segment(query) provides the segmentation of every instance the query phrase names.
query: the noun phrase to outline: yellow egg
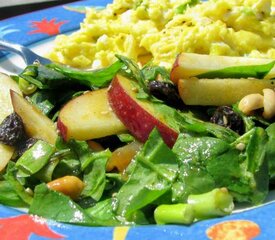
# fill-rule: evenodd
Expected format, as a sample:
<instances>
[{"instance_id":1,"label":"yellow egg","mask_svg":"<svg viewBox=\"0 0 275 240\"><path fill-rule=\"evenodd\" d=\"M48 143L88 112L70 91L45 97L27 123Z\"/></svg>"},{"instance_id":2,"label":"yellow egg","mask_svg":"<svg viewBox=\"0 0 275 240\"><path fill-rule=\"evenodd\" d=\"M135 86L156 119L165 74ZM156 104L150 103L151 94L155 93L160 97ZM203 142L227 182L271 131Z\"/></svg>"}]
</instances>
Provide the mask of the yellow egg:
<instances>
[{"instance_id":1,"label":"yellow egg","mask_svg":"<svg viewBox=\"0 0 275 240\"><path fill-rule=\"evenodd\" d=\"M112 4L108 4L106 8L102 10L91 8L87 10L86 16L79 30L68 36L61 35L56 38L54 47L49 56L52 60L80 68L99 68L107 66L116 61L115 54L124 55L142 63L152 59L154 63L170 68L177 54L181 52L191 52L204 54L238 56L264 57L275 58L275 18L274 13L275 1L269 0L211 0L204 2L192 0L160 0L156 1L144 0L114 0Z\"/></svg>"}]
</instances>

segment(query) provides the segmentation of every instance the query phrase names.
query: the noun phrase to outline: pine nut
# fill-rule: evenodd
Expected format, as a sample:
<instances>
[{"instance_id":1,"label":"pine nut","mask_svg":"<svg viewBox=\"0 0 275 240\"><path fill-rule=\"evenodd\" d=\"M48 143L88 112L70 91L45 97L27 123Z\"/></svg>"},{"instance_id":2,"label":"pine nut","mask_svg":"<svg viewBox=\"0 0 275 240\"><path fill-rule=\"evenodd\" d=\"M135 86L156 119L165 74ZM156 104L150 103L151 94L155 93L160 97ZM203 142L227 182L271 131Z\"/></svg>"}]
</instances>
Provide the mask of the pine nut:
<instances>
[{"instance_id":1,"label":"pine nut","mask_svg":"<svg viewBox=\"0 0 275 240\"><path fill-rule=\"evenodd\" d=\"M275 116L275 91L271 89L264 89L263 92L264 99L263 102L264 108L263 117L266 119L270 119Z\"/></svg>"},{"instance_id":2,"label":"pine nut","mask_svg":"<svg viewBox=\"0 0 275 240\"><path fill-rule=\"evenodd\" d=\"M263 104L264 100L262 99L264 99L262 95L257 93L258 94L250 94L241 99L241 101L239 103L238 107L243 113L247 115L251 114L252 111L258 109L263 108L264 102Z\"/></svg>"},{"instance_id":3,"label":"pine nut","mask_svg":"<svg viewBox=\"0 0 275 240\"><path fill-rule=\"evenodd\" d=\"M77 199L81 193L84 188L84 183L78 178L74 176L65 176L60 178L59 178L47 183L48 188L62 193L72 198L73 199Z\"/></svg>"}]
</instances>

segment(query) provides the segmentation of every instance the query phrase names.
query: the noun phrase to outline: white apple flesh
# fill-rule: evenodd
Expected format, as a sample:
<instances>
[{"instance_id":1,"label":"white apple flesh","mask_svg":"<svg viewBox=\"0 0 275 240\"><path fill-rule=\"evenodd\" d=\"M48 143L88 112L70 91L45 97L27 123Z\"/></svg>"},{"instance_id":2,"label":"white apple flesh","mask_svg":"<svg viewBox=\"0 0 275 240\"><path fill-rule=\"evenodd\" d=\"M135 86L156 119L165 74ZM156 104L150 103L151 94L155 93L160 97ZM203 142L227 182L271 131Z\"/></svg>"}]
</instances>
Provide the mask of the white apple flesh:
<instances>
[{"instance_id":1,"label":"white apple flesh","mask_svg":"<svg viewBox=\"0 0 275 240\"><path fill-rule=\"evenodd\" d=\"M0 73L0 123L9 115L13 112L13 109L10 96L10 90L16 91L17 93L21 94L21 92L16 82L7 75ZM14 147L8 146L0 143L0 172L4 169L11 158L14 152Z\"/></svg>"},{"instance_id":2,"label":"white apple flesh","mask_svg":"<svg viewBox=\"0 0 275 240\"><path fill-rule=\"evenodd\" d=\"M29 137L31 137L43 140L49 143L54 145L57 138L57 133L56 128L54 122L50 120L47 116L43 114L40 110L14 91L11 91L11 95L12 103L14 110L22 119L26 133Z\"/></svg>"},{"instance_id":3,"label":"white apple flesh","mask_svg":"<svg viewBox=\"0 0 275 240\"><path fill-rule=\"evenodd\" d=\"M193 78L191 79L180 79L178 82L178 90L181 98L186 105L217 106L230 105L234 104L239 101L244 97L249 94L258 93L262 94L263 89L268 88L273 89L275 84L275 80L257 79L201 79Z\"/></svg>"},{"instance_id":4,"label":"white apple flesh","mask_svg":"<svg viewBox=\"0 0 275 240\"><path fill-rule=\"evenodd\" d=\"M223 69L229 67L237 66L256 65L266 64L270 63L275 60L273 59L256 58L240 57L225 56L207 55L191 53L180 53L177 57L171 71L170 76L171 80L177 85L179 79L188 79L197 75L211 71ZM275 77L275 67L267 75L264 79L270 79Z\"/></svg>"},{"instance_id":5,"label":"white apple flesh","mask_svg":"<svg viewBox=\"0 0 275 240\"><path fill-rule=\"evenodd\" d=\"M92 139L99 138L120 133L127 131L126 127L123 124L117 117L112 110L107 99L107 89L101 89L99 90L91 91L73 99L66 104L61 110L58 119L57 126L64 140L74 139L79 140L87 140Z\"/></svg>"}]
</instances>

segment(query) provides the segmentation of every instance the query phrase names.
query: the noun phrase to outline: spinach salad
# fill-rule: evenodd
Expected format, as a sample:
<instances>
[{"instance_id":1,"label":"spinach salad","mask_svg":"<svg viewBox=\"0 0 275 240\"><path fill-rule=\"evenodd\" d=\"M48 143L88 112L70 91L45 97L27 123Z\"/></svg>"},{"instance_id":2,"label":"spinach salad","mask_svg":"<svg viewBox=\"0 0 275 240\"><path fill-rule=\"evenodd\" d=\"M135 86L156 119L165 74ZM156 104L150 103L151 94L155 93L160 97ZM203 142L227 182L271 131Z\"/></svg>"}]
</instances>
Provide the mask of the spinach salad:
<instances>
[{"instance_id":1,"label":"spinach salad","mask_svg":"<svg viewBox=\"0 0 275 240\"><path fill-rule=\"evenodd\" d=\"M170 78L170 73L162 67L147 64L141 68L134 62L123 56L117 55L117 61L107 68L89 71L76 69L54 63L42 66L38 63L28 66L18 76L11 76L18 84L23 93L24 98L11 92L14 112L3 120L0 126L0 140L2 144L11 146L14 150L12 157L0 174L0 203L7 206L28 209L28 213L66 223L94 226L104 226L154 224L191 224L195 221L231 214L235 204L245 202L255 206L263 203L274 183L275 175L275 126L274 117L267 120L261 116L261 109L247 116L238 107L238 103L228 106L192 106L183 104L175 85ZM145 121L141 127L135 122L144 117L134 113L126 118L132 121L129 128L120 123L118 131L101 137L96 136L92 139L74 138L62 118L65 114L63 108L80 97L98 91L112 92L105 98L120 98L119 91L111 91L115 80L130 87L132 100L144 108L155 118L150 129ZM266 65L233 67L207 72L198 77L206 78L227 77L242 78L257 77L260 82L274 66L274 62ZM28 129L39 123L41 114L58 129L53 142L38 136L47 132L46 126L37 130L38 134L34 135ZM30 120L21 114L18 105L28 105ZM147 135L137 134L136 128L148 131ZM78 120L78 111L71 117ZM120 106L114 101L112 107ZM28 121L34 120L33 124L28 125ZM81 129L75 131L81 136ZM83 107L76 104L76 109Z\"/></svg>"}]
</instances>

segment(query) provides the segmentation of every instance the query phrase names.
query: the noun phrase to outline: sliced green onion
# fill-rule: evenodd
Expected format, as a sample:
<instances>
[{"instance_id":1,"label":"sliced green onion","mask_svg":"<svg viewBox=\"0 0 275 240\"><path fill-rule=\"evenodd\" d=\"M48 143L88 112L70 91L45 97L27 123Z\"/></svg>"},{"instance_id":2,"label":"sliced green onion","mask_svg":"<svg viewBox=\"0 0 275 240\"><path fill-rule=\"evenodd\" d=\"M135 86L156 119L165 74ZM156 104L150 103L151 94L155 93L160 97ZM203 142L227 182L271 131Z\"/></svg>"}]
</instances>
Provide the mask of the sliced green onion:
<instances>
[{"instance_id":1,"label":"sliced green onion","mask_svg":"<svg viewBox=\"0 0 275 240\"><path fill-rule=\"evenodd\" d=\"M166 205L164 204L157 207L154 212L154 217L157 224L191 224L194 220L194 210L192 205L188 204L183 204L179 203L181 204L176 204Z\"/></svg>"},{"instance_id":2,"label":"sliced green onion","mask_svg":"<svg viewBox=\"0 0 275 240\"><path fill-rule=\"evenodd\" d=\"M33 93L37 90L37 88L34 84L30 83L24 79L20 77L19 76L19 80L18 81L20 90L26 95L29 95Z\"/></svg>"},{"instance_id":3,"label":"sliced green onion","mask_svg":"<svg viewBox=\"0 0 275 240\"><path fill-rule=\"evenodd\" d=\"M193 206L196 220L197 219L204 219L216 217L223 216L231 214L234 207L233 198L226 188L216 188L209 192L203 194L193 195L189 195L187 202Z\"/></svg>"}]
</instances>

